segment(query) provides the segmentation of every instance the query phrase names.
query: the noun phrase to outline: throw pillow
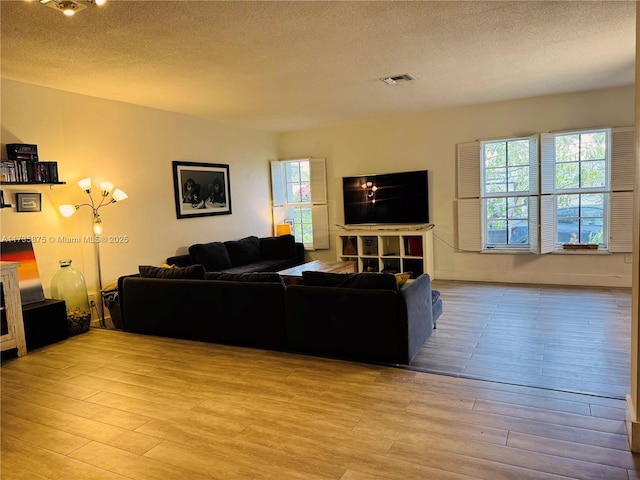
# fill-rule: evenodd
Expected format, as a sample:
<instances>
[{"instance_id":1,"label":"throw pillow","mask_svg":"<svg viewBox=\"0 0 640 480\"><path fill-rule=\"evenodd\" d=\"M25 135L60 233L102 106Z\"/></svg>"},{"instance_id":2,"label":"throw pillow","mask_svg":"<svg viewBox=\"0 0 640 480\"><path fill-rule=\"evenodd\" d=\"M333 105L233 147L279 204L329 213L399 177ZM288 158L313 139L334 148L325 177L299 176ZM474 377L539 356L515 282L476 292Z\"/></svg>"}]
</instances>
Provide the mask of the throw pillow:
<instances>
[{"instance_id":1,"label":"throw pillow","mask_svg":"<svg viewBox=\"0 0 640 480\"><path fill-rule=\"evenodd\" d=\"M261 257L260 242L258 238L259 237L251 236L239 240L223 242L228 252L233 267L234 266L241 266L260 261Z\"/></svg>"},{"instance_id":2,"label":"throw pillow","mask_svg":"<svg viewBox=\"0 0 640 480\"><path fill-rule=\"evenodd\" d=\"M189 247L189 254L192 264L198 264L203 265L206 271L221 271L232 267L231 259L225 245L221 242L212 242L205 244L195 244Z\"/></svg>"},{"instance_id":3,"label":"throw pillow","mask_svg":"<svg viewBox=\"0 0 640 480\"><path fill-rule=\"evenodd\" d=\"M201 265L194 265L187 267L166 268L144 265L140 265L139 268L140 277L145 278L181 279L205 279L205 268Z\"/></svg>"},{"instance_id":4,"label":"throw pillow","mask_svg":"<svg viewBox=\"0 0 640 480\"><path fill-rule=\"evenodd\" d=\"M404 285L410 277L412 273L413 272L403 272L401 273L396 273L394 274L398 285L400 287Z\"/></svg>"},{"instance_id":5,"label":"throw pillow","mask_svg":"<svg viewBox=\"0 0 640 480\"><path fill-rule=\"evenodd\" d=\"M281 276L274 272L263 272L241 273L210 272L205 272L205 280L212 280L233 281L242 282L265 283L283 283Z\"/></svg>"},{"instance_id":6,"label":"throw pillow","mask_svg":"<svg viewBox=\"0 0 640 480\"><path fill-rule=\"evenodd\" d=\"M260 242L261 258L265 260L288 259L295 258L296 252L295 237L292 235L285 235L277 237L270 237L262 238L258 241Z\"/></svg>"}]
</instances>

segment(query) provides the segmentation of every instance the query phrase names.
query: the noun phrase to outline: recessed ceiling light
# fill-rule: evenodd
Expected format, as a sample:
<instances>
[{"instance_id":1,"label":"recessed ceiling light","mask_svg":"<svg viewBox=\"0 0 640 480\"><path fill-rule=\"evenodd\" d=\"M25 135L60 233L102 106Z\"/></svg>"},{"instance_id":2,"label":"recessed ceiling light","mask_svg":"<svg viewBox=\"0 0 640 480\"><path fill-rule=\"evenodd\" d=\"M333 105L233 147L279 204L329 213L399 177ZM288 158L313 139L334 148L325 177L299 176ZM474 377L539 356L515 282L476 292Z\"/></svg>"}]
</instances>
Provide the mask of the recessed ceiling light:
<instances>
[{"instance_id":1,"label":"recessed ceiling light","mask_svg":"<svg viewBox=\"0 0 640 480\"><path fill-rule=\"evenodd\" d=\"M389 85L395 85L397 84L417 80L414 76L408 73L392 76L381 78L380 80Z\"/></svg>"}]
</instances>

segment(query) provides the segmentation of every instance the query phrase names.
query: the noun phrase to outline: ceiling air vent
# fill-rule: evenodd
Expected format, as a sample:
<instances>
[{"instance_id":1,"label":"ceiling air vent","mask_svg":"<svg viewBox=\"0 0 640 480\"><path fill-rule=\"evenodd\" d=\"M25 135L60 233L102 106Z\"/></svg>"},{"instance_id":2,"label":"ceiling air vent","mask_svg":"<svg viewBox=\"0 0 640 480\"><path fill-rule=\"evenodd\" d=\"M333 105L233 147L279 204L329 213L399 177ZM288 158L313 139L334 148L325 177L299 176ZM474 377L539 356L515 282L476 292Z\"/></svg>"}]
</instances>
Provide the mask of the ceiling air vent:
<instances>
[{"instance_id":1,"label":"ceiling air vent","mask_svg":"<svg viewBox=\"0 0 640 480\"><path fill-rule=\"evenodd\" d=\"M416 80L416 78L412 75L407 73L405 74L397 75L388 77L380 78L382 79L380 80L389 85L394 85L407 82Z\"/></svg>"}]
</instances>

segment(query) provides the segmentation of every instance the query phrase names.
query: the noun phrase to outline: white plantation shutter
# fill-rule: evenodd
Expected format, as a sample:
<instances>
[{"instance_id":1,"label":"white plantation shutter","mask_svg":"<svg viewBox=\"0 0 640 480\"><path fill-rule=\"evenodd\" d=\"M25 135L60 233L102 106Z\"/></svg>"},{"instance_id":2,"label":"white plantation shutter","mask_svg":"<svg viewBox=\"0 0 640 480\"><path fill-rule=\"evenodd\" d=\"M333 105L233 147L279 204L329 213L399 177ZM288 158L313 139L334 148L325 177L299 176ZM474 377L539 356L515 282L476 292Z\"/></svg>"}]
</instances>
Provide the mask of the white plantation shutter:
<instances>
[{"instance_id":1,"label":"white plantation shutter","mask_svg":"<svg viewBox=\"0 0 640 480\"><path fill-rule=\"evenodd\" d=\"M326 163L324 158L315 158L309 160L310 164L311 201L313 205L320 204L327 204L326 171Z\"/></svg>"},{"instance_id":2,"label":"white plantation shutter","mask_svg":"<svg viewBox=\"0 0 640 480\"><path fill-rule=\"evenodd\" d=\"M611 191L630 191L634 189L635 167L635 152L634 127L624 127L611 129Z\"/></svg>"},{"instance_id":3,"label":"white plantation shutter","mask_svg":"<svg viewBox=\"0 0 640 480\"><path fill-rule=\"evenodd\" d=\"M286 203L285 178L284 167L284 163L279 161L271 161L270 164L271 168L272 190L272 197L273 207L281 206Z\"/></svg>"},{"instance_id":4,"label":"white plantation shutter","mask_svg":"<svg viewBox=\"0 0 640 480\"><path fill-rule=\"evenodd\" d=\"M329 228L327 199L326 176L326 163L324 158L314 158L310 160L310 173L312 212L313 238L312 249L330 249L329 238Z\"/></svg>"},{"instance_id":5,"label":"white plantation shutter","mask_svg":"<svg viewBox=\"0 0 640 480\"><path fill-rule=\"evenodd\" d=\"M312 249L330 249L329 238L329 226L327 204L322 205L312 205L312 212L313 236L313 242Z\"/></svg>"},{"instance_id":6,"label":"white plantation shutter","mask_svg":"<svg viewBox=\"0 0 640 480\"><path fill-rule=\"evenodd\" d=\"M457 228L458 232L457 241L457 249L464 251L471 251L478 252L482 250L482 203L480 199L459 199L457 202Z\"/></svg>"},{"instance_id":7,"label":"white plantation shutter","mask_svg":"<svg viewBox=\"0 0 640 480\"><path fill-rule=\"evenodd\" d=\"M480 145L479 141L457 145L457 198L479 198L481 194L481 184Z\"/></svg>"},{"instance_id":8,"label":"white plantation shutter","mask_svg":"<svg viewBox=\"0 0 640 480\"><path fill-rule=\"evenodd\" d=\"M538 230L538 196L531 196L528 198L529 220L528 224L529 240L529 251L532 253L539 253Z\"/></svg>"},{"instance_id":9,"label":"white plantation shutter","mask_svg":"<svg viewBox=\"0 0 640 480\"><path fill-rule=\"evenodd\" d=\"M326 163L324 158L311 158L309 162L311 173L311 215L313 226L313 245L311 246L314 250L329 249L329 212L327 206L327 182Z\"/></svg>"},{"instance_id":10,"label":"white plantation shutter","mask_svg":"<svg viewBox=\"0 0 640 480\"><path fill-rule=\"evenodd\" d=\"M549 194L555 192L555 134L542 133L540 136L540 162L541 188L540 190L542 194ZM544 217L544 212L541 213Z\"/></svg>"},{"instance_id":11,"label":"white plantation shutter","mask_svg":"<svg viewBox=\"0 0 640 480\"><path fill-rule=\"evenodd\" d=\"M623 253L632 252L633 234L633 210L634 204L633 199L634 193L631 191L627 192L613 192L610 196L610 213L609 236L609 251L615 253Z\"/></svg>"},{"instance_id":12,"label":"white plantation shutter","mask_svg":"<svg viewBox=\"0 0 640 480\"><path fill-rule=\"evenodd\" d=\"M457 145L457 192L458 196L457 205L457 249L464 251L473 251L478 252L482 250L482 213L480 197L481 189L480 146L480 142L472 142Z\"/></svg>"},{"instance_id":13,"label":"white plantation shutter","mask_svg":"<svg viewBox=\"0 0 640 480\"><path fill-rule=\"evenodd\" d=\"M615 253L632 252L633 237L634 203L634 188L636 161L635 140L635 127L622 127L611 129L611 179L610 210L609 239L609 251Z\"/></svg>"},{"instance_id":14,"label":"white plantation shutter","mask_svg":"<svg viewBox=\"0 0 640 480\"><path fill-rule=\"evenodd\" d=\"M539 253L549 253L554 251L556 247L555 207L556 196L551 195L540 196L540 249Z\"/></svg>"},{"instance_id":15,"label":"white plantation shutter","mask_svg":"<svg viewBox=\"0 0 640 480\"><path fill-rule=\"evenodd\" d=\"M538 195L539 191L539 185L538 187L539 179L538 154L538 149L539 139L537 134L536 134L529 137L529 157L530 161L529 170L529 191L530 195ZM534 202L537 202L537 199L534 199ZM531 197L530 199L530 205L531 203Z\"/></svg>"}]
</instances>

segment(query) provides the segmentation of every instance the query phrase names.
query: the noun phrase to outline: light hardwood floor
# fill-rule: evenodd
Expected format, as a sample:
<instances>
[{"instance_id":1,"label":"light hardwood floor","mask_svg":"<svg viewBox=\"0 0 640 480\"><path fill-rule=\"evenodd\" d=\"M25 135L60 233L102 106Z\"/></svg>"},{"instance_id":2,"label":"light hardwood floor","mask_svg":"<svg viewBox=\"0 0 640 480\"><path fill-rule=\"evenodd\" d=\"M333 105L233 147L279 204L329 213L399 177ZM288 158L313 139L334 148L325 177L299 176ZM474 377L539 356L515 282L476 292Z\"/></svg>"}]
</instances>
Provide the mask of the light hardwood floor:
<instances>
[{"instance_id":1,"label":"light hardwood floor","mask_svg":"<svg viewBox=\"0 0 640 480\"><path fill-rule=\"evenodd\" d=\"M453 375L623 399L630 390L630 361L631 289L528 285L513 285L434 281L434 288L441 290L445 311L438 321L438 327L416 356L411 366L422 371Z\"/></svg>"},{"instance_id":2,"label":"light hardwood floor","mask_svg":"<svg viewBox=\"0 0 640 480\"><path fill-rule=\"evenodd\" d=\"M1 439L1 479L162 479L326 479L355 480L460 479L469 478L498 480L567 478L609 480L639 478L640 456L629 453L624 423L624 402L620 400L497 383L297 355L92 329L86 333L2 363L1 379L2 420Z\"/></svg>"}]
</instances>

